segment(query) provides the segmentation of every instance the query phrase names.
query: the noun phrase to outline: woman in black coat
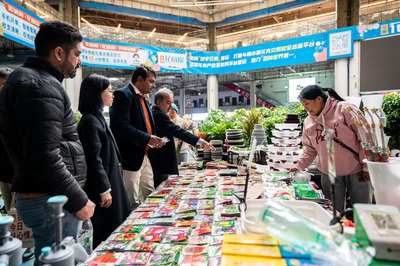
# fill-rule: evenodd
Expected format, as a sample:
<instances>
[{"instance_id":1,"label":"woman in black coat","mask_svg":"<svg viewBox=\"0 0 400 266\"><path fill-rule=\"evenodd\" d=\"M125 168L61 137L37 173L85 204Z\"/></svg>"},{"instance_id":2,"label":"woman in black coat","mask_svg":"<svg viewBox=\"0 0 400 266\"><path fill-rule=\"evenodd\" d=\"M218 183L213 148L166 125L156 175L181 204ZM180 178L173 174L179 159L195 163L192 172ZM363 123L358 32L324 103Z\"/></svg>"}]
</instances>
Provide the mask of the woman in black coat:
<instances>
[{"instance_id":1,"label":"woman in black coat","mask_svg":"<svg viewBox=\"0 0 400 266\"><path fill-rule=\"evenodd\" d=\"M93 247L95 247L107 238L127 217L130 213L130 207L128 197L123 183L121 161L120 155L113 135L102 114L103 106L111 106L113 101L112 87L109 80L105 77L93 74L84 79L81 85L78 110L82 113L82 117L78 125L78 133L84 149L87 166L87 180L84 189L89 197L96 205L94 214L91 219L93 226Z\"/></svg>"}]
</instances>

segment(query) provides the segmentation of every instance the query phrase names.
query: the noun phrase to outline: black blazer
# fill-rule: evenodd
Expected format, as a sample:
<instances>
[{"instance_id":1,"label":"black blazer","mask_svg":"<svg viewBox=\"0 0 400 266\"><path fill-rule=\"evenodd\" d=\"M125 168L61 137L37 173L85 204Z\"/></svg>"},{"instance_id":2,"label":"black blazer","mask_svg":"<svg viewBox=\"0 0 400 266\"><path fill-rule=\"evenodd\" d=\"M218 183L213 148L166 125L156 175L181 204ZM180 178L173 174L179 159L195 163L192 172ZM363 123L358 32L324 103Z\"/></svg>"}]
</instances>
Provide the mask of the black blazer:
<instances>
[{"instance_id":1,"label":"black blazer","mask_svg":"<svg viewBox=\"0 0 400 266\"><path fill-rule=\"evenodd\" d=\"M194 146L199 141L199 137L183 129L179 126L174 124L167 115L160 110L157 106L153 106L152 110L157 130L157 136L162 137L166 136L170 141L163 147L158 149L154 149L154 159L156 163L153 166L153 170L155 174L179 174L178 169L176 151L174 137L176 137Z\"/></svg>"},{"instance_id":2,"label":"black blazer","mask_svg":"<svg viewBox=\"0 0 400 266\"><path fill-rule=\"evenodd\" d=\"M110 129L106 123L104 117L99 113L98 115L88 114L84 114L81 119L78 126L78 133L84 149L87 166L87 181L84 188L91 201L95 202L96 206L94 215L91 219L94 227L94 244L96 246L107 238L126 218L130 213L130 206L128 197L123 183L122 170L120 159L121 157L116 142ZM111 188L112 203L109 208L100 207L101 198L100 194L106 191Z\"/></svg>"},{"instance_id":3,"label":"black blazer","mask_svg":"<svg viewBox=\"0 0 400 266\"><path fill-rule=\"evenodd\" d=\"M139 98L140 96L136 94L131 84L114 92L114 101L112 106L110 109L110 125L118 145L122 158L122 163L123 169L131 171L138 171L142 164L145 152L145 148L150 139L150 135L147 132L145 117ZM150 117L153 135L155 134L155 126L152 114L148 101L144 99ZM152 153L149 151L149 159L152 159Z\"/></svg>"}]
</instances>

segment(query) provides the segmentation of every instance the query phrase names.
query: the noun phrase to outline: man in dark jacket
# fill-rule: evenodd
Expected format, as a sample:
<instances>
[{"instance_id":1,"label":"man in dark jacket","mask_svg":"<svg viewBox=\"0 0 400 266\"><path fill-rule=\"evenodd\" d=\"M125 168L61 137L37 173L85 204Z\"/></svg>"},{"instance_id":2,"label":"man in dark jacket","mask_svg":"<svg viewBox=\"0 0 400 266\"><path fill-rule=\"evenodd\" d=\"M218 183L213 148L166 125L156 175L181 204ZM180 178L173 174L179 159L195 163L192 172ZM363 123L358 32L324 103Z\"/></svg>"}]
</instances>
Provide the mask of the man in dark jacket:
<instances>
[{"instance_id":1,"label":"man in dark jacket","mask_svg":"<svg viewBox=\"0 0 400 266\"><path fill-rule=\"evenodd\" d=\"M169 140L167 144L163 147L154 151L155 155L155 163L153 164L154 176L154 186L156 187L166 180L169 174L179 174L178 169L174 136L194 146L197 145L201 145L205 150L215 149L211 144L195 135L183 129L179 126L174 124L167 115L172 110L173 98L173 92L168 89L160 89L155 96L155 105L152 109L158 137L167 137Z\"/></svg>"},{"instance_id":2,"label":"man in dark jacket","mask_svg":"<svg viewBox=\"0 0 400 266\"><path fill-rule=\"evenodd\" d=\"M62 147L82 149L77 133L75 116L71 108L70 101L61 83L64 78L73 78L81 62L80 58L82 37L78 30L68 23L57 20L53 20L42 23L35 39L36 57L29 57L22 66L12 72L0 93L0 134L14 167L15 172L11 190L16 192L16 207L26 226L31 227L34 235L35 245L36 265L38 265L38 257L43 246L49 246L55 242L54 220L51 216L52 210L46 206L48 198L55 195L64 195L68 196L68 202L64 205L63 236L76 236L79 222L90 218L93 214L95 206L88 198L78 182L67 168L66 164L68 160L74 162L74 168L80 168L86 170L84 161L77 161L74 157L67 159L61 155ZM74 173L75 175L83 177L85 173Z\"/></svg>"},{"instance_id":3,"label":"man in dark jacket","mask_svg":"<svg viewBox=\"0 0 400 266\"><path fill-rule=\"evenodd\" d=\"M155 127L152 113L148 102L144 96L150 93L155 86L156 75L155 71L145 66L140 66L135 69L132 76L131 83L127 86L115 91L113 104L110 110L110 125L118 145L122 157L123 177L132 210L151 193L154 189L153 173L151 163L151 154L150 147L161 148L164 144L161 138L155 136Z\"/></svg>"}]
</instances>

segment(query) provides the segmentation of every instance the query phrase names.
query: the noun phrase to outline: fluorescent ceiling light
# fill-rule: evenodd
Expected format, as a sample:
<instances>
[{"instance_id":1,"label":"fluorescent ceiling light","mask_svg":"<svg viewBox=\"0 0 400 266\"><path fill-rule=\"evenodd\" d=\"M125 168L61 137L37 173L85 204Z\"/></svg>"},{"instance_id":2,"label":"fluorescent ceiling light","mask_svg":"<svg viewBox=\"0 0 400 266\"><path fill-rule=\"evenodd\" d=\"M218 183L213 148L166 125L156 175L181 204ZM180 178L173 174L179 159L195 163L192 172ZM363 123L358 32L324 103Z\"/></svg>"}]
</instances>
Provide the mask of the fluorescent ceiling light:
<instances>
[{"instance_id":1,"label":"fluorescent ceiling light","mask_svg":"<svg viewBox=\"0 0 400 266\"><path fill-rule=\"evenodd\" d=\"M121 25L119 22L117 29L116 30L117 34L118 33L120 29Z\"/></svg>"},{"instance_id":2,"label":"fluorescent ceiling light","mask_svg":"<svg viewBox=\"0 0 400 266\"><path fill-rule=\"evenodd\" d=\"M189 34L187 33L186 33L176 42L179 42Z\"/></svg>"},{"instance_id":3,"label":"fluorescent ceiling light","mask_svg":"<svg viewBox=\"0 0 400 266\"><path fill-rule=\"evenodd\" d=\"M191 2L179 2L170 4L171 7L186 7L197 6L195 7L204 6L222 5L239 4L254 3L258 2L257 3L261 2L258 0L240 0L238 1L215 1L199 2L195 1Z\"/></svg>"},{"instance_id":4,"label":"fluorescent ceiling light","mask_svg":"<svg viewBox=\"0 0 400 266\"><path fill-rule=\"evenodd\" d=\"M24 3L27 5L38 12L42 14L45 18L49 16L43 12L32 5L26 2Z\"/></svg>"},{"instance_id":5,"label":"fluorescent ceiling light","mask_svg":"<svg viewBox=\"0 0 400 266\"><path fill-rule=\"evenodd\" d=\"M85 19L82 17L81 16L81 20L88 24L88 25L100 33L102 33L101 30L96 27L89 22Z\"/></svg>"},{"instance_id":6,"label":"fluorescent ceiling light","mask_svg":"<svg viewBox=\"0 0 400 266\"><path fill-rule=\"evenodd\" d=\"M149 37L151 37L154 33L156 30L156 28L152 29L154 30L149 34Z\"/></svg>"}]
</instances>

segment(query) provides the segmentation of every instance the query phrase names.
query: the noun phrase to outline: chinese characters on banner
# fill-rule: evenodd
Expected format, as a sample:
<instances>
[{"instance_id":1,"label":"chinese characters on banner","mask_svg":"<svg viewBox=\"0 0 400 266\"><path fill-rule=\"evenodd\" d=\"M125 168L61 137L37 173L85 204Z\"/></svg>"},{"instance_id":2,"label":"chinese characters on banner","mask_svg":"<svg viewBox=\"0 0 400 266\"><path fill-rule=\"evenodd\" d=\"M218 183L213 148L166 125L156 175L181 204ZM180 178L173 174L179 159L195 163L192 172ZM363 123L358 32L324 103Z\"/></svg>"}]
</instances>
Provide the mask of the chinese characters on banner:
<instances>
[{"instance_id":1,"label":"chinese characters on banner","mask_svg":"<svg viewBox=\"0 0 400 266\"><path fill-rule=\"evenodd\" d=\"M400 20L393 20L388 22L348 27L313 35L227 50L203 52L169 48L91 40L84 38L82 45L82 61L83 65L102 67L129 68L136 68L140 63L151 67L156 71L184 73L207 74L221 74L299 64L318 62L322 62L332 58L349 57L353 55L353 41L356 40L388 36L400 33ZM0 0L0 35L32 48L34 48L34 39L40 25L44 20L13 2L9 0Z\"/></svg>"},{"instance_id":2,"label":"chinese characters on banner","mask_svg":"<svg viewBox=\"0 0 400 266\"><path fill-rule=\"evenodd\" d=\"M34 49L34 40L37 33L40 25L44 20L38 17L34 14L27 10L10 1L6 0L0 0L0 35Z\"/></svg>"}]
</instances>

